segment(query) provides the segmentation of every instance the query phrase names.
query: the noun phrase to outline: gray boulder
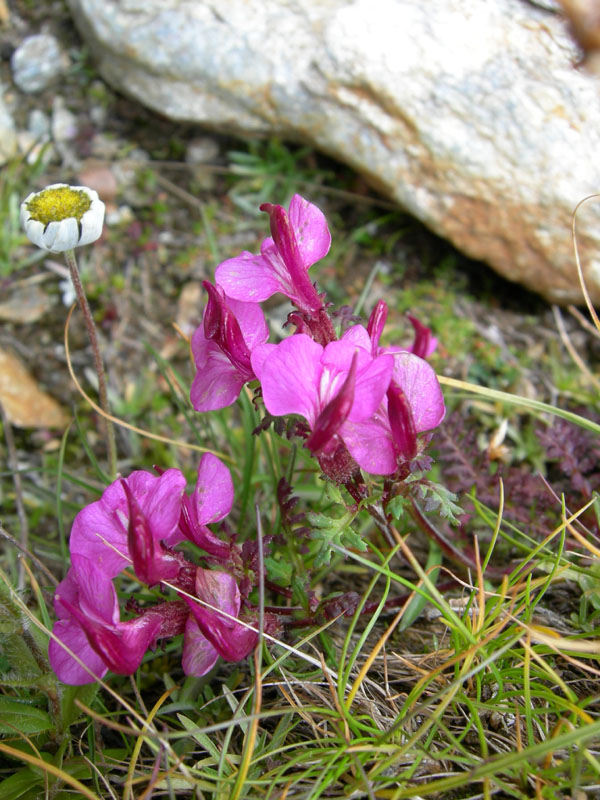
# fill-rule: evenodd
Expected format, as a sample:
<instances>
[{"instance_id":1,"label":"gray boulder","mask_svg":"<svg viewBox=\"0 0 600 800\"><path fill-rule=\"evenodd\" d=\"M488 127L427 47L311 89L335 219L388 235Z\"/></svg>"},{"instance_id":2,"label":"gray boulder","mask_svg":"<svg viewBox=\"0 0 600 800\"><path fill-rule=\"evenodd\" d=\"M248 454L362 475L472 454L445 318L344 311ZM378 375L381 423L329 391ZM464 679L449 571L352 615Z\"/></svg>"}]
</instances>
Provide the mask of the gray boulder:
<instances>
[{"instance_id":1,"label":"gray boulder","mask_svg":"<svg viewBox=\"0 0 600 800\"><path fill-rule=\"evenodd\" d=\"M571 236L572 213L578 201L600 189L600 83L575 66L578 56L563 19L551 10L520 0L296 0L69 0L74 18L96 58L100 73L115 87L168 117L245 135L270 133L309 143L355 168L382 192L470 256L487 262L503 275L561 303L580 301ZM600 206L588 202L578 217L579 244L589 291L600 302Z\"/></svg>"}]
</instances>

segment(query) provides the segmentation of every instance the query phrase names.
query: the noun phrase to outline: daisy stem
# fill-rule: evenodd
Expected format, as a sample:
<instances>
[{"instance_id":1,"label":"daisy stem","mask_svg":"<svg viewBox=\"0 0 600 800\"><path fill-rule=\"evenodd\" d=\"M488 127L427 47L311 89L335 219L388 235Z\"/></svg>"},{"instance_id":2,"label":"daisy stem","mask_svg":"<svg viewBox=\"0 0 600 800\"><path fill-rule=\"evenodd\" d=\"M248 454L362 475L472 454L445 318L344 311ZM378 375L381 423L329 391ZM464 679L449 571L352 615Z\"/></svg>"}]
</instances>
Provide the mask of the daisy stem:
<instances>
[{"instance_id":1,"label":"daisy stem","mask_svg":"<svg viewBox=\"0 0 600 800\"><path fill-rule=\"evenodd\" d=\"M93 353L95 370L98 378L98 387L99 403L105 415L102 421L102 425L106 443L109 474L112 480L116 475L117 469L117 454L115 434L113 423L109 418L110 410L105 373L99 346L96 328L88 301L81 281L74 250L65 251L66 262L69 268L72 281L85 322Z\"/></svg>"}]
</instances>

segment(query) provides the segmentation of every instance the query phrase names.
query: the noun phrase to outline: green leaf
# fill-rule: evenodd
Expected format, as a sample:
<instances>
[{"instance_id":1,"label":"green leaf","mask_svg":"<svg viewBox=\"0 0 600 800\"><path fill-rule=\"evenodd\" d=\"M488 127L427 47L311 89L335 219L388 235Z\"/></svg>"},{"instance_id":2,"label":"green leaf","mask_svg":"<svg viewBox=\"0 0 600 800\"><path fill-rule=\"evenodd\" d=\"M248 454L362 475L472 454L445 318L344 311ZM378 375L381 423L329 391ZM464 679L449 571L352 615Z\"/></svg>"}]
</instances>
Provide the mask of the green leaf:
<instances>
[{"instance_id":1,"label":"green leaf","mask_svg":"<svg viewBox=\"0 0 600 800\"><path fill-rule=\"evenodd\" d=\"M0 633L0 684L23 687L37 685L43 674L30 649L23 641L22 630L18 633Z\"/></svg>"},{"instance_id":2,"label":"green leaf","mask_svg":"<svg viewBox=\"0 0 600 800\"><path fill-rule=\"evenodd\" d=\"M408 605L399 626L399 631L403 631L412 625L415 620L419 617L423 610L430 600L425 594L416 593ZM438 544L434 541L430 539L429 553L427 563L425 569L431 582L435 585L439 576L439 568L442 562L442 551Z\"/></svg>"},{"instance_id":3,"label":"green leaf","mask_svg":"<svg viewBox=\"0 0 600 800\"><path fill-rule=\"evenodd\" d=\"M451 524L458 525L460 521L457 517L464 514L460 506L456 504L457 495L451 492L443 486L430 480L421 480L417 486L417 492L421 500L424 500L424 511L428 512L430 511L437 510L441 517L446 518Z\"/></svg>"},{"instance_id":4,"label":"green leaf","mask_svg":"<svg viewBox=\"0 0 600 800\"><path fill-rule=\"evenodd\" d=\"M28 766L5 779L0 782L0 797L4 800L25 800L26 793L33 793L34 788L36 793L32 796L42 796L42 789L44 782L39 772L37 773Z\"/></svg>"},{"instance_id":5,"label":"green leaf","mask_svg":"<svg viewBox=\"0 0 600 800\"><path fill-rule=\"evenodd\" d=\"M17 732L28 735L37 734L54 729L54 725L49 713L24 701L5 696L0 696L0 733L7 734L13 734Z\"/></svg>"},{"instance_id":6,"label":"green leaf","mask_svg":"<svg viewBox=\"0 0 600 800\"><path fill-rule=\"evenodd\" d=\"M92 703L99 689L99 683L92 683L78 686L61 686L60 696L62 720L62 728L65 731L85 713L77 706L75 701L78 700L88 707Z\"/></svg>"},{"instance_id":7,"label":"green leaf","mask_svg":"<svg viewBox=\"0 0 600 800\"><path fill-rule=\"evenodd\" d=\"M283 559L276 559L268 555L264 560L267 573L270 579L283 585L288 587L291 582L293 569L291 564Z\"/></svg>"},{"instance_id":8,"label":"green leaf","mask_svg":"<svg viewBox=\"0 0 600 800\"><path fill-rule=\"evenodd\" d=\"M408 499L401 495L395 495L386 506L386 511L390 513L395 520L399 520L404 514L408 503Z\"/></svg>"},{"instance_id":9,"label":"green leaf","mask_svg":"<svg viewBox=\"0 0 600 800\"><path fill-rule=\"evenodd\" d=\"M340 518L336 519L317 512L311 512L307 513L307 519L312 527L311 538L322 543L315 557L314 567L319 568L329 564L331 559L331 553L333 546L365 551L367 546L363 539L349 526L355 515L347 510Z\"/></svg>"},{"instance_id":10,"label":"green leaf","mask_svg":"<svg viewBox=\"0 0 600 800\"><path fill-rule=\"evenodd\" d=\"M195 723L183 714L177 714L178 719L184 727L202 748L204 748L214 761L215 765L219 765L221 758L221 750L207 734L203 733L200 722ZM227 773L231 771L226 760L225 765L225 770Z\"/></svg>"}]
</instances>

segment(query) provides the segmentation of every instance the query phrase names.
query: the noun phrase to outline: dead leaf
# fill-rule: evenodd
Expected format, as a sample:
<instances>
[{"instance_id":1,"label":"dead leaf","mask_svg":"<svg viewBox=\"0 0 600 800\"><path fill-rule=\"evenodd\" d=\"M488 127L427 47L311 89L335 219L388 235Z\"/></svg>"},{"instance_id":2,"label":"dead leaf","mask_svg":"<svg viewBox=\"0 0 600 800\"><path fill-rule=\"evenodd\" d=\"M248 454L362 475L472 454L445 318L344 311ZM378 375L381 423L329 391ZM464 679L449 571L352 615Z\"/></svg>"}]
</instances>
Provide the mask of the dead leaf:
<instances>
[{"instance_id":1,"label":"dead leaf","mask_svg":"<svg viewBox=\"0 0 600 800\"><path fill-rule=\"evenodd\" d=\"M21 324L32 323L41 318L56 302L55 298L35 285L26 288L16 290L5 301L0 303L0 320L14 322Z\"/></svg>"},{"instance_id":2,"label":"dead leaf","mask_svg":"<svg viewBox=\"0 0 600 800\"><path fill-rule=\"evenodd\" d=\"M58 402L41 389L21 361L15 355L0 348L0 399L10 423L16 426L26 428L62 428L67 425L69 418Z\"/></svg>"}]
</instances>

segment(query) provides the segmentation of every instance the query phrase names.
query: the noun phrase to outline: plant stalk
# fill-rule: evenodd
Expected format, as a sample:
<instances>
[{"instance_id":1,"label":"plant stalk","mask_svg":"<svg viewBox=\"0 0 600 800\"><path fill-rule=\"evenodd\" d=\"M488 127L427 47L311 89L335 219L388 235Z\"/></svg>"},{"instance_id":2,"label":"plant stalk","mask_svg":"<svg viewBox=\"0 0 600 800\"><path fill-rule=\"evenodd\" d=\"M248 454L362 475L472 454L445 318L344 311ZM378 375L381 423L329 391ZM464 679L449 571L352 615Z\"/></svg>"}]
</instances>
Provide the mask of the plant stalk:
<instances>
[{"instance_id":1,"label":"plant stalk","mask_svg":"<svg viewBox=\"0 0 600 800\"><path fill-rule=\"evenodd\" d=\"M106 416L102 420L102 426L106 444L109 474L111 478L115 478L117 471L117 453L114 426L109 418L110 410L105 373L99 346L96 328L88 301L81 281L74 250L65 250L65 256L81 311L83 315L92 349L95 369L98 380L98 387L99 403Z\"/></svg>"}]
</instances>

